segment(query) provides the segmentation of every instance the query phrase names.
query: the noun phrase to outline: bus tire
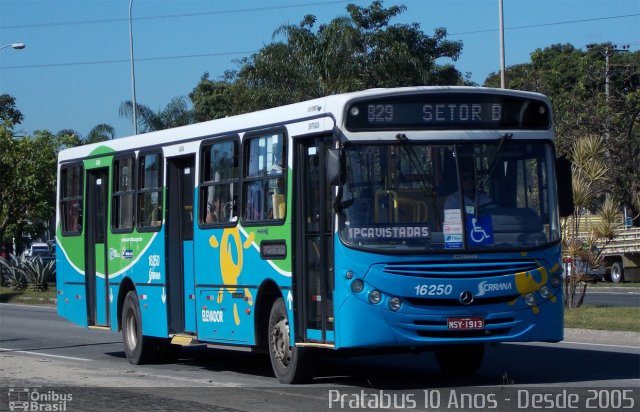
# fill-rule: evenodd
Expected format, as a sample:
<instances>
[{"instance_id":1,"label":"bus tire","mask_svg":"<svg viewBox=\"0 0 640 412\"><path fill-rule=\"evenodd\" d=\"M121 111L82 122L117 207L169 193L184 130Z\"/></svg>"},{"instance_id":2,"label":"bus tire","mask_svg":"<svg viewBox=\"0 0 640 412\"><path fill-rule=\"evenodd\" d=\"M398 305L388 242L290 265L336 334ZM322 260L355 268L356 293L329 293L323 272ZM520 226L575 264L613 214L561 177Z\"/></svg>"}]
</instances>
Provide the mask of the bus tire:
<instances>
[{"instance_id":1,"label":"bus tire","mask_svg":"<svg viewBox=\"0 0 640 412\"><path fill-rule=\"evenodd\" d=\"M613 283L620 283L624 282L624 276L623 267L621 262L614 262L611 267L610 272L610 278Z\"/></svg>"},{"instance_id":2,"label":"bus tire","mask_svg":"<svg viewBox=\"0 0 640 412\"><path fill-rule=\"evenodd\" d=\"M446 374L452 376L466 376L473 375L480 368L484 354L485 348L485 344L469 344L465 345L458 345L442 347L435 350L435 356L440 369Z\"/></svg>"},{"instance_id":3,"label":"bus tire","mask_svg":"<svg viewBox=\"0 0 640 412\"><path fill-rule=\"evenodd\" d=\"M270 358L273 370L276 377L280 383L289 384L300 383L306 381L310 376L309 369L305 367L305 363L306 353L303 347L290 346L290 332L288 316L283 298L279 297L273 304L270 313L268 327L268 345Z\"/></svg>"},{"instance_id":4,"label":"bus tire","mask_svg":"<svg viewBox=\"0 0 640 412\"><path fill-rule=\"evenodd\" d=\"M157 359L158 351L157 341L152 337L142 335L142 324L138 299L135 291L129 291L126 296L123 303L122 316L121 324L122 328L123 344L126 356L130 363L136 365L151 363Z\"/></svg>"}]
</instances>

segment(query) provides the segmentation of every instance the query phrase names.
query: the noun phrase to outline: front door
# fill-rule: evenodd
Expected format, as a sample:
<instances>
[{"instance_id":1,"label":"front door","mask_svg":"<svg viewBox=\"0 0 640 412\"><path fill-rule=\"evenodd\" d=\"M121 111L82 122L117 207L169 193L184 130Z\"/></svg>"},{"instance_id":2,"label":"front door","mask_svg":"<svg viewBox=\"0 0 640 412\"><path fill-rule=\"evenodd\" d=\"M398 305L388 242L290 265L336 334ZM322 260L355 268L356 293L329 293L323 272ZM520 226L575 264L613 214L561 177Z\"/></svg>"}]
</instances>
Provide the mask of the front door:
<instances>
[{"instance_id":1,"label":"front door","mask_svg":"<svg viewBox=\"0 0 640 412\"><path fill-rule=\"evenodd\" d=\"M296 341L330 344L334 342L333 294L334 284L332 230L331 186L326 183L325 162L326 150L332 146L332 136L325 136L296 140L297 171L295 187L299 189L295 197L297 204L297 235L301 241L296 243L295 286L297 307L296 320Z\"/></svg>"},{"instance_id":2,"label":"front door","mask_svg":"<svg viewBox=\"0 0 640 412\"><path fill-rule=\"evenodd\" d=\"M167 204L166 227L166 248L167 264L169 325L171 333L196 332L195 315L195 292L193 263L194 259L194 247L193 243L194 225L194 192L195 188L194 173L195 157L192 155L183 157L167 159Z\"/></svg>"},{"instance_id":3,"label":"front door","mask_svg":"<svg viewBox=\"0 0 640 412\"><path fill-rule=\"evenodd\" d=\"M109 326L108 276L106 264L107 236L108 177L108 168L87 170L86 187L86 202L85 265L88 326Z\"/></svg>"}]
</instances>

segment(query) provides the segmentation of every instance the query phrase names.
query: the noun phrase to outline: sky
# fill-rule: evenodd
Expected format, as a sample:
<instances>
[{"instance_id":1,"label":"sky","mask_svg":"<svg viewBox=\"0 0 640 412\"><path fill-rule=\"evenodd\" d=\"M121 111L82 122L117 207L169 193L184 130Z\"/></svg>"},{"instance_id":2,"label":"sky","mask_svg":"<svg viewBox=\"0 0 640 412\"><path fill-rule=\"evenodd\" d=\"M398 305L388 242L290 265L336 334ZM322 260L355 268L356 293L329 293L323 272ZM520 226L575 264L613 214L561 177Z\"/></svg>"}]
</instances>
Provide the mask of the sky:
<instances>
[{"instance_id":1,"label":"sky","mask_svg":"<svg viewBox=\"0 0 640 412\"><path fill-rule=\"evenodd\" d=\"M96 125L104 123L114 126L117 138L134 134L131 120L118 116L121 102L132 99L129 27L129 0L80 0L72 1L0 0L0 47L15 42L25 42L26 49L16 50L9 47L0 50L0 94L7 93L16 98L16 106L24 114L24 121L14 129L20 134L30 135L37 130L48 130L55 133L63 129L74 129L84 137ZM188 96L205 72L214 80L220 78L226 70L237 69L237 60L251 55L274 40L273 33L281 25L299 23L306 14L317 16L317 24L327 23L335 17L347 15L346 7L350 2L366 8L371 0L134 0L132 9L136 96L136 101L158 111L165 107L173 97ZM568 43L585 50L587 44L605 42L629 46L632 51L640 49L640 0L504 0L505 60L507 66L529 62L532 51L559 43ZM440 64L453 63L461 73L470 73L471 80L481 85L490 73L499 71L499 0L384 0L384 7L403 3L408 9L390 23L418 23L425 34L432 34L435 27L446 27L449 39L463 41L461 57L455 62L439 59Z\"/></svg>"}]
</instances>

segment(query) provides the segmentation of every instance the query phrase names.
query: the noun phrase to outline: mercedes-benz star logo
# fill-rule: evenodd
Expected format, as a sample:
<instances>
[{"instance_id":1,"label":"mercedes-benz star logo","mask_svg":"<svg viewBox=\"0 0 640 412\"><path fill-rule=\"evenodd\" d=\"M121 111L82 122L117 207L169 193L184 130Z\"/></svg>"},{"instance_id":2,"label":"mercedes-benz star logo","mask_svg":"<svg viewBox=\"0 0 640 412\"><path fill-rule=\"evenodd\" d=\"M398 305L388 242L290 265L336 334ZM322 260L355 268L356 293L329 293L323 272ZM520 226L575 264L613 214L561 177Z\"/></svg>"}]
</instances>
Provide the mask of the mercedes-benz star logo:
<instances>
[{"instance_id":1,"label":"mercedes-benz star logo","mask_svg":"<svg viewBox=\"0 0 640 412\"><path fill-rule=\"evenodd\" d=\"M474 299L473 294L469 291L463 291L460 295L459 299L460 303L465 304L463 305L468 305L472 303Z\"/></svg>"}]
</instances>

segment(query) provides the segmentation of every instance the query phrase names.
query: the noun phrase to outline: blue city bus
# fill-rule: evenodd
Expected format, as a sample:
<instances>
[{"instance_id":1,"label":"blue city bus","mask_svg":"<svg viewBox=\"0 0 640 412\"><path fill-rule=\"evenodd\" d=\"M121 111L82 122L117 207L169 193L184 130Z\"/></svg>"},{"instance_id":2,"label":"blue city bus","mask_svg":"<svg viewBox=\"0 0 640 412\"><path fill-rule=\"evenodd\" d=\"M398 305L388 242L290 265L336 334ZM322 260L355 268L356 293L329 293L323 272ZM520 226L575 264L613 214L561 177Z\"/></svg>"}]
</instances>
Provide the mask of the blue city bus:
<instances>
[{"instance_id":1,"label":"blue city bus","mask_svg":"<svg viewBox=\"0 0 640 412\"><path fill-rule=\"evenodd\" d=\"M175 359L183 345L206 344L214 348L268 352L276 378L283 383L296 383L313 375L313 359L320 353L418 350L433 351L444 372L461 375L475 372L480 367L487 342L556 342L563 339L563 308L559 218L572 210L570 175L566 160L556 160L551 105L544 95L518 91L468 87L409 87L348 93L212 121L67 149L59 154L57 213L57 290L59 315L83 327L121 332L127 358L133 365Z\"/></svg>"}]
</instances>

